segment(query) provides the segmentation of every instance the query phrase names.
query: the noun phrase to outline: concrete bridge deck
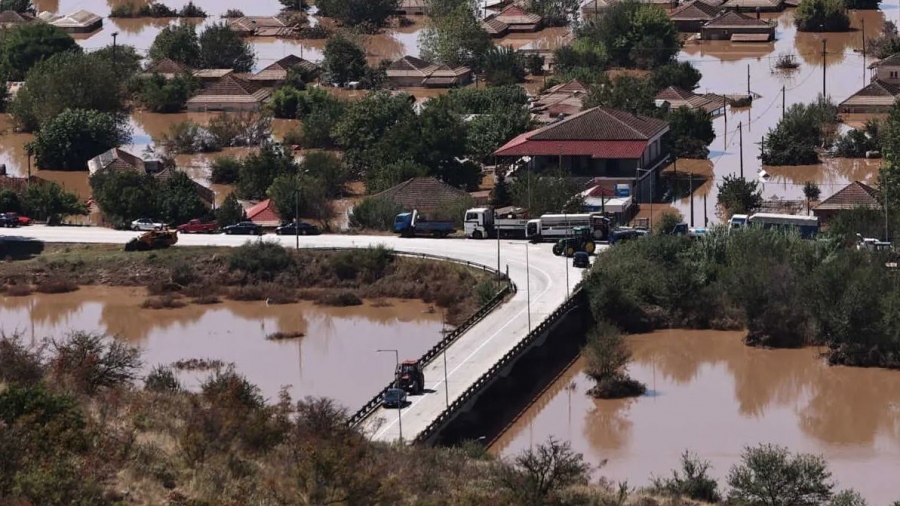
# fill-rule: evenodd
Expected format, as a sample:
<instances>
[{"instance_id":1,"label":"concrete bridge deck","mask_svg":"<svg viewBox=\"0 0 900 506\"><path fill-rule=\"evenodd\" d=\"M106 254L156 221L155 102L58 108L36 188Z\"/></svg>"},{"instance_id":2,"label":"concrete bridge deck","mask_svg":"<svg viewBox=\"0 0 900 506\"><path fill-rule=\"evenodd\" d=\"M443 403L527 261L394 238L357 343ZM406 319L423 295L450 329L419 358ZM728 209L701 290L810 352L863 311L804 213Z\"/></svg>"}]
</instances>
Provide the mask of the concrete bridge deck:
<instances>
[{"instance_id":1,"label":"concrete bridge deck","mask_svg":"<svg viewBox=\"0 0 900 506\"><path fill-rule=\"evenodd\" d=\"M527 245L524 241L501 240L499 245L501 270L507 270L518 290L509 301L497 308L462 335L446 349L446 391L444 357L440 354L424 367L426 393L409 397L409 403L401 410L379 407L360 423L360 428L374 440L395 441L399 439L401 426L404 441L411 441L446 408L448 398L450 404L529 332L528 292L530 287L530 312L531 328L535 327L566 299L566 271L570 292L580 279L582 270L571 267L571 261L552 255L550 244ZM382 244L398 252L431 254L482 264L496 268L498 242L494 240L407 238L388 236L358 236L322 235L300 237L300 247L367 247ZM140 233L91 227L81 228L32 226L3 230L0 235L27 237L47 242L123 244ZM217 235L180 235L178 246L238 246L256 237ZM393 379L394 357L372 350L372 360L384 362L384 380L376 385L362 384L357 387L376 393ZM263 240L277 241L291 248L295 243L295 237L268 235ZM400 350L401 360L412 357Z\"/></svg>"}]
</instances>

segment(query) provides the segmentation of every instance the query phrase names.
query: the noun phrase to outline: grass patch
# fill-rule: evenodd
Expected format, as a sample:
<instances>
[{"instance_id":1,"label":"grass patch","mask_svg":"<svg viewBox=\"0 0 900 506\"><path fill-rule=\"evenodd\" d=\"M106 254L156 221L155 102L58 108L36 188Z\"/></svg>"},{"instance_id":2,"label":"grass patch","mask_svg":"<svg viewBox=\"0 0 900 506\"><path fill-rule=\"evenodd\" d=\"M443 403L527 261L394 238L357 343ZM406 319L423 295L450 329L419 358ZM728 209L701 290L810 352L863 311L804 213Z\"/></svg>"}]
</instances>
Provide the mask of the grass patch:
<instances>
[{"instance_id":1,"label":"grass patch","mask_svg":"<svg viewBox=\"0 0 900 506\"><path fill-rule=\"evenodd\" d=\"M147 298L142 302L141 307L145 309L171 309L184 307L188 304L182 300L180 295L172 294L167 294L160 296Z\"/></svg>"},{"instance_id":2,"label":"grass patch","mask_svg":"<svg viewBox=\"0 0 900 506\"><path fill-rule=\"evenodd\" d=\"M300 338L306 335L302 332L276 332L268 334L266 337L267 340L275 340L273 341L286 340Z\"/></svg>"},{"instance_id":3,"label":"grass patch","mask_svg":"<svg viewBox=\"0 0 900 506\"><path fill-rule=\"evenodd\" d=\"M358 306L364 304L358 296L351 292L344 291L342 292L326 292L321 294L316 300L316 304L338 307Z\"/></svg>"},{"instance_id":4,"label":"grass patch","mask_svg":"<svg viewBox=\"0 0 900 506\"><path fill-rule=\"evenodd\" d=\"M44 280L38 283L35 288L35 291L41 293L52 294L69 293L78 290L79 286L74 282L64 279L54 278Z\"/></svg>"},{"instance_id":5,"label":"grass patch","mask_svg":"<svg viewBox=\"0 0 900 506\"><path fill-rule=\"evenodd\" d=\"M221 299L215 295L203 295L192 300L193 304L204 305L209 305L221 303Z\"/></svg>"},{"instance_id":6,"label":"grass patch","mask_svg":"<svg viewBox=\"0 0 900 506\"><path fill-rule=\"evenodd\" d=\"M172 365L173 369L184 371L194 371L211 370L224 368L226 364L222 360L214 359L201 359L193 358L191 359L184 359L176 361Z\"/></svg>"}]
</instances>

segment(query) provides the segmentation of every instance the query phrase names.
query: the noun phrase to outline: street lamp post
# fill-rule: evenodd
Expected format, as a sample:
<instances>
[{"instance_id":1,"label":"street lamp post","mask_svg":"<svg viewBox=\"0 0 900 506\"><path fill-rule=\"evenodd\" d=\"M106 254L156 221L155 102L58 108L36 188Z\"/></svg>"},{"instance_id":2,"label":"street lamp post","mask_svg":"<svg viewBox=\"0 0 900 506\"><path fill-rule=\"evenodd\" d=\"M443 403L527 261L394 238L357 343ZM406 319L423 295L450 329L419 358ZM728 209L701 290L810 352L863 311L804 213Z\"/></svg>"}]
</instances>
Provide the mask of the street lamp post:
<instances>
[{"instance_id":1,"label":"street lamp post","mask_svg":"<svg viewBox=\"0 0 900 506\"><path fill-rule=\"evenodd\" d=\"M396 349L379 349L375 352L386 353L393 352L395 355L395 360L396 364L395 369L395 388L399 388L399 378L397 377L399 373L399 351ZM398 401L398 420L399 440L402 446L403 441L402 432L402 403Z\"/></svg>"},{"instance_id":2,"label":"street lamp post","mask_svg":"<svg viewBox=\"0 0 900 506\"><path fill-rule=\"evenodd\" d=\"M647 172L651 173L650 186L650 201L649 212L650 216L648 220L648 227L650 232L652 233L652 227L653 205L653 184L652 169L645 169L637 168L636 170L638 173Z\"/></svg>"}]
</instances>

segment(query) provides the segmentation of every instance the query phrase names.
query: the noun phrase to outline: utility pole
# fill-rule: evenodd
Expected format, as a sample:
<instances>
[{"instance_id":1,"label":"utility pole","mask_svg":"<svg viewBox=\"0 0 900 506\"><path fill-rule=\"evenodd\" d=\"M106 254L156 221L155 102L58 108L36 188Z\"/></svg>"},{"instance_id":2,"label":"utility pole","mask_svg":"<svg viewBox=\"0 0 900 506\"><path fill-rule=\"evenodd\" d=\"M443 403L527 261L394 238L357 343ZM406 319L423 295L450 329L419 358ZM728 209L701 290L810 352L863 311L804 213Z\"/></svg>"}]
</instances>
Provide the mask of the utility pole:
<instances>
[{"instance_id":1,"label":"utility pole","mask_svg":"<svg viewBox=\"0 0 900 506\"><path fill-rule=\"evenodd\" d=\"M743 162L742 134L742 123L739 122L738 126L739 142L739 146L740 168L740 173L741 179L744 179Z\"/></svg>"},{"instance_id":2,"label":"utility pole","mask_svg":"<svg viewBox=\"0 0 900 506\"><path fill-rule=\"evenodd\" d=\"M747 68L747 93L749 97L751 95L750 82L750 66L748 63Z\"/></svg>"},{"instance_id":3,"label":"utility pole","mask_svg":"<svg viewBox=\"0 0 900 506\"><path fill-rule=\"evenodd\" d=\"M826 96L826 73L827 65L826 61L827 55L827 39L822 39L822 45L823 49L822 52L823 60L822 93L824 99Z\"/></svg>"},{"instance_id":4,"label":"utility pole","mask_svg":"<svg viewBox=\"0 0 900 506\"><path fill-rule=\"evenodd\" d=\"M885 219L885 241L889 241L889 226L888 215L889 217L888 208L888 189L886 183L884 186L884 197Z\"/></svg>"},{"instance_id":5,"label":"utility pole","mask_svg":"<svg viewBox=\"0 0 900 506\"><path fill-rule=\"evenodd\" d=\"M785 115L786 107L786 88L784 85L782 88L782 119Z\"/></svg>"},{"instance_id":6,"label":"utility pole","mask_svg":"<svg viewBox=\"0 0 900 506\"><path fill-rule=\"evenodd\" d=\"M295 189L294 195L295 199L295 220L294 224L295 234L295 249L299 251L299 205L300 193L299 189Z\"/></svg>"},{"instance_id":7,"label":"utility pole","mask_svg":"<svg viewBox=\"0 0 900 506\"><path fill-rule=\"evenodd\" d=\"M704 194L703 198L704 212L704 227L705 229L708 225L707 208L707 195L709 194Z\"/></svg>"},{"instance_id":8,"label":"utility pole","mask_svg":"<svg viewBox=\"0 0 900 506\"><path fill-rule=\"evenodd\" d=\"M867 69L866 62L866 40L865 19L863 18L861 19L862 29L862 45L863 67L863 87L866 83L866 73Z\"/></svg>"},{"instance_id":9,"label":"utility pole","mask_svg":"<svg viewBox=\"0 0 900 506\"><path fill-rule=\"evenodd\" d=\"M727 150L727 108L726 98L723 94L723 115L724 123L723 144Z\"/></svg>"},{"instance_id":10,"label":"utility pole","mask_svg":"<svg viewBox=\"0 0 900 506\"><path fill-rule=\"evenodd\" d=\"M693 196L694 198L693 191L693 172L689 172L689 183L690 205L690 215L691 227L694 227L694 205Z\"/></svg>"},{"instance_id":11,"label":"utility pole","mask_svg":"<svg viewBox=\"0 0 900 506\"><path fill-rule=\"evenodd\" d=\"M118 32L114 32L111 34L113 39L112 50L112 58L113 68L115 69L117 61L117 48L116 39L119 33Z\"/></svg>"}]
</instances>

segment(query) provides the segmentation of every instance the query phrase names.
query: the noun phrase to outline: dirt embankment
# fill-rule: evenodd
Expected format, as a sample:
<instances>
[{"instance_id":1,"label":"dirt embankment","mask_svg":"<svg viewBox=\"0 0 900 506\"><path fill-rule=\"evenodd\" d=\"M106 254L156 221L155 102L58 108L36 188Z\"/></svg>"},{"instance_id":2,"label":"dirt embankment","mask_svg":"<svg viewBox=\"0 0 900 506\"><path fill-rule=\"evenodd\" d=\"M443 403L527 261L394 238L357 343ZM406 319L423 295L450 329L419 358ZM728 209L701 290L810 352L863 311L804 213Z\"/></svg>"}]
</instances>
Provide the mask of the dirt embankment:
<instances>
[{"instance_id":1,"label":"dirt embankment","mask_svg":"<svg viewBox=\"0 0 900 506\"><path fill-rule=\"evenodd\" d=\"M144 286L148 291L147 308L177 307L189 303L213 303L220 298L239 300L265 300L274 304L313 300L323 304L344 306L361 304L361 299L395 298L424 300L446 310L449 324L458 324L499 290L489 273L446 262L398 257L390 250L379 248L334 252L291 250L269 243L248 244L237 248L204 247L190 248L181 247L149 252L125 252L117 245L48 245L43 253L31 259L0 263L0 279L3 288L9 295L28 295L32 290L49 293L71 291L81 285Z\"/></svg>"}]
</instances>

